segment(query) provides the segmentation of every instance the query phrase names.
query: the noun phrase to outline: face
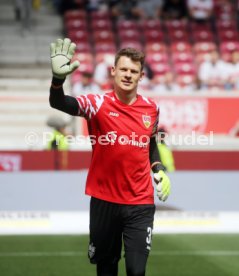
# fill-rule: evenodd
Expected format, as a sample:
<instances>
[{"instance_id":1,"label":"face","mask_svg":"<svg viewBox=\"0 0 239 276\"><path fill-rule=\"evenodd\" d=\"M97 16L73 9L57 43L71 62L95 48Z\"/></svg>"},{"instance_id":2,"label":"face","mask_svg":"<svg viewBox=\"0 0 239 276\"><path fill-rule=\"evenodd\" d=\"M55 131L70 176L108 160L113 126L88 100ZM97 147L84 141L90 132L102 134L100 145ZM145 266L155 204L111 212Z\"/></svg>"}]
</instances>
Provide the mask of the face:
<instances>
[{"instance_id":1,"label":"face","mask_svg":"<svg viewBox=\"0 0 239 276\"><path fill-rule=\"evenodd\" d=\"M142 78L144 73L141 70L141 66L140 62L136 61L136 62L131 60L130 58L125 56L121 56L118 61L118 62L115 67L112 67L111 72L112 77L113 75L115 85L115 89L127 92L136 92L137 86L140 79Z\"/></svg>"}]
</instances>

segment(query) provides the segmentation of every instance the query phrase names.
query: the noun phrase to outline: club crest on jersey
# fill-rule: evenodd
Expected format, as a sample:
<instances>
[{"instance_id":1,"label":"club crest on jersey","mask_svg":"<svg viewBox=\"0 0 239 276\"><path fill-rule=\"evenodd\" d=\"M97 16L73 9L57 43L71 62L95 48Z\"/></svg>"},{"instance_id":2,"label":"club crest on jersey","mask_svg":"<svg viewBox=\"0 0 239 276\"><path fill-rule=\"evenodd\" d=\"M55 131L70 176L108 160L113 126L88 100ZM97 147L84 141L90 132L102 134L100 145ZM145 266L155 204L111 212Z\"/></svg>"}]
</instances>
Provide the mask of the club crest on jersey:
<instances>
[{"instance_id":1,"label":"club crest on jersey","mask_svg":"<svg viewBox=\"0 0 239 276\"><path fill-rule=\"evenodd\" d=\"M151 116L146 115L142 115L142 119L144 124L146 128L149 128L151 124Z\"/></svg>"}]
</instances>

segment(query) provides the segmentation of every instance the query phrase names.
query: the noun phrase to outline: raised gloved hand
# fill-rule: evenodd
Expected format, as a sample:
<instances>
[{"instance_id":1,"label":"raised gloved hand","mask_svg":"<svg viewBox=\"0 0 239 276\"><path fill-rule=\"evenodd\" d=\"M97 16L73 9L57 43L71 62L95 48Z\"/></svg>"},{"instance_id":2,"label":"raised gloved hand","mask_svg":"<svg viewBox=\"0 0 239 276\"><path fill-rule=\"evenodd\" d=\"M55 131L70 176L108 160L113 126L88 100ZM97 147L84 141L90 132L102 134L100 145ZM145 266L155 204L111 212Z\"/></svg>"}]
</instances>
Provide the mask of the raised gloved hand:
<instances>
[{"instance_id":1,"label":"raised gloved hand","mask_svg":"<svg viewBox=\"0 0 239 276\"><path fill-rule=\"evenodd\" d=\"M160 200L162 201L166 201L170 193L171 189L171 185L169 177L167 176L163 170L160 170L156 173L154 173L154 180L156 184L157 195Z\"/></svg>"},{"instance_id":2,"label":"raised gloved hand","mask_svg":"<svg viewBox=\"0 0 239 276\"><path fill-rule=\"evenodd\" d=\"M75 61L72 63L70 63L75 51L76 46L74 42L73 44L70 39L66 38L64 40L60 39L57 39L55 43L51 43L50 47L51 57L51 64L52 68L53 76L59 79L65 79L66 76L71 73L76 69L77 69L79 65L79 61Z\"/></svg>"}]
</instances>

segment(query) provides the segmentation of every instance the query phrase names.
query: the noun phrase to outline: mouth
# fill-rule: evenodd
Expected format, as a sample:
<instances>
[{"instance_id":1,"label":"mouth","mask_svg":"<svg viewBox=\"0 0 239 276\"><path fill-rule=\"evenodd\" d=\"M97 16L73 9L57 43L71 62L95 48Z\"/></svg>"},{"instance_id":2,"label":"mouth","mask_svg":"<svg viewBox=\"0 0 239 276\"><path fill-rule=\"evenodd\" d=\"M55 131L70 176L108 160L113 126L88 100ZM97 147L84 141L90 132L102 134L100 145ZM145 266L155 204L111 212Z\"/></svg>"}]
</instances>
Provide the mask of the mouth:
<instances>
[{"instance_id":1,"label":"mouth","mask_svg":"<svg viewBox=\"0 0 239 276\"><path fill-rule=\"evenodd\" d=\"M128 85L126 86L133 84L131 83L133 82L124 80L121 82L125 85Z\"/></svg>"}]
</instances>

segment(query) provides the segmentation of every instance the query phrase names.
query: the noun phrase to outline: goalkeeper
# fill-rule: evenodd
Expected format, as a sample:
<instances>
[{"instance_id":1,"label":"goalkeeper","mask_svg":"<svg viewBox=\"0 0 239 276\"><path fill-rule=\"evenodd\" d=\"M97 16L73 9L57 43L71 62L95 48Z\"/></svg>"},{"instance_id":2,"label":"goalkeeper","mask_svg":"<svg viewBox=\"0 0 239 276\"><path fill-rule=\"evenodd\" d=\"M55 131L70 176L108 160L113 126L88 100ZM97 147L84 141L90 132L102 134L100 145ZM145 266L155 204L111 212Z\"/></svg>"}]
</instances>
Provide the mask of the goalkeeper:
<instances>
[{"instance_id":1,"label":"goalkeeper","mask_svg":"<svg viewBox=\"0 0 239 276\"><path fill-rule=\"evenodd\" d=\"M63 40L59 39L51 45L51 60L53 77L50 92L50 106L74 116L82 116L87 120L89 133L94 139L92 146L92 158L85 189L87 195L91 196L90 207L90 238L88 255L91 263L96 264L97 276L118 276L118 263L121 257L122 242L124 242L126 270L128 276L141 276L145 275L146 264L151 247L152 232L155 209L154 200L154 190L150 173L153 170L157 194L160 200L165 201L170 193L170 180L164 172L160 163L157 145L155 139L157 132L159 109L153 101L138 94L137 90L138 82L143 78L144 54L132 48L121 49L115 56L115 62L110 71L114 81L114 90L108 93L98 95L92 94L76 97L69 96L64 94L63 86L66 76L74 71L80 64L76 61L71 63L76 45L67 38Z\"/></svg>"}]
</instances>

